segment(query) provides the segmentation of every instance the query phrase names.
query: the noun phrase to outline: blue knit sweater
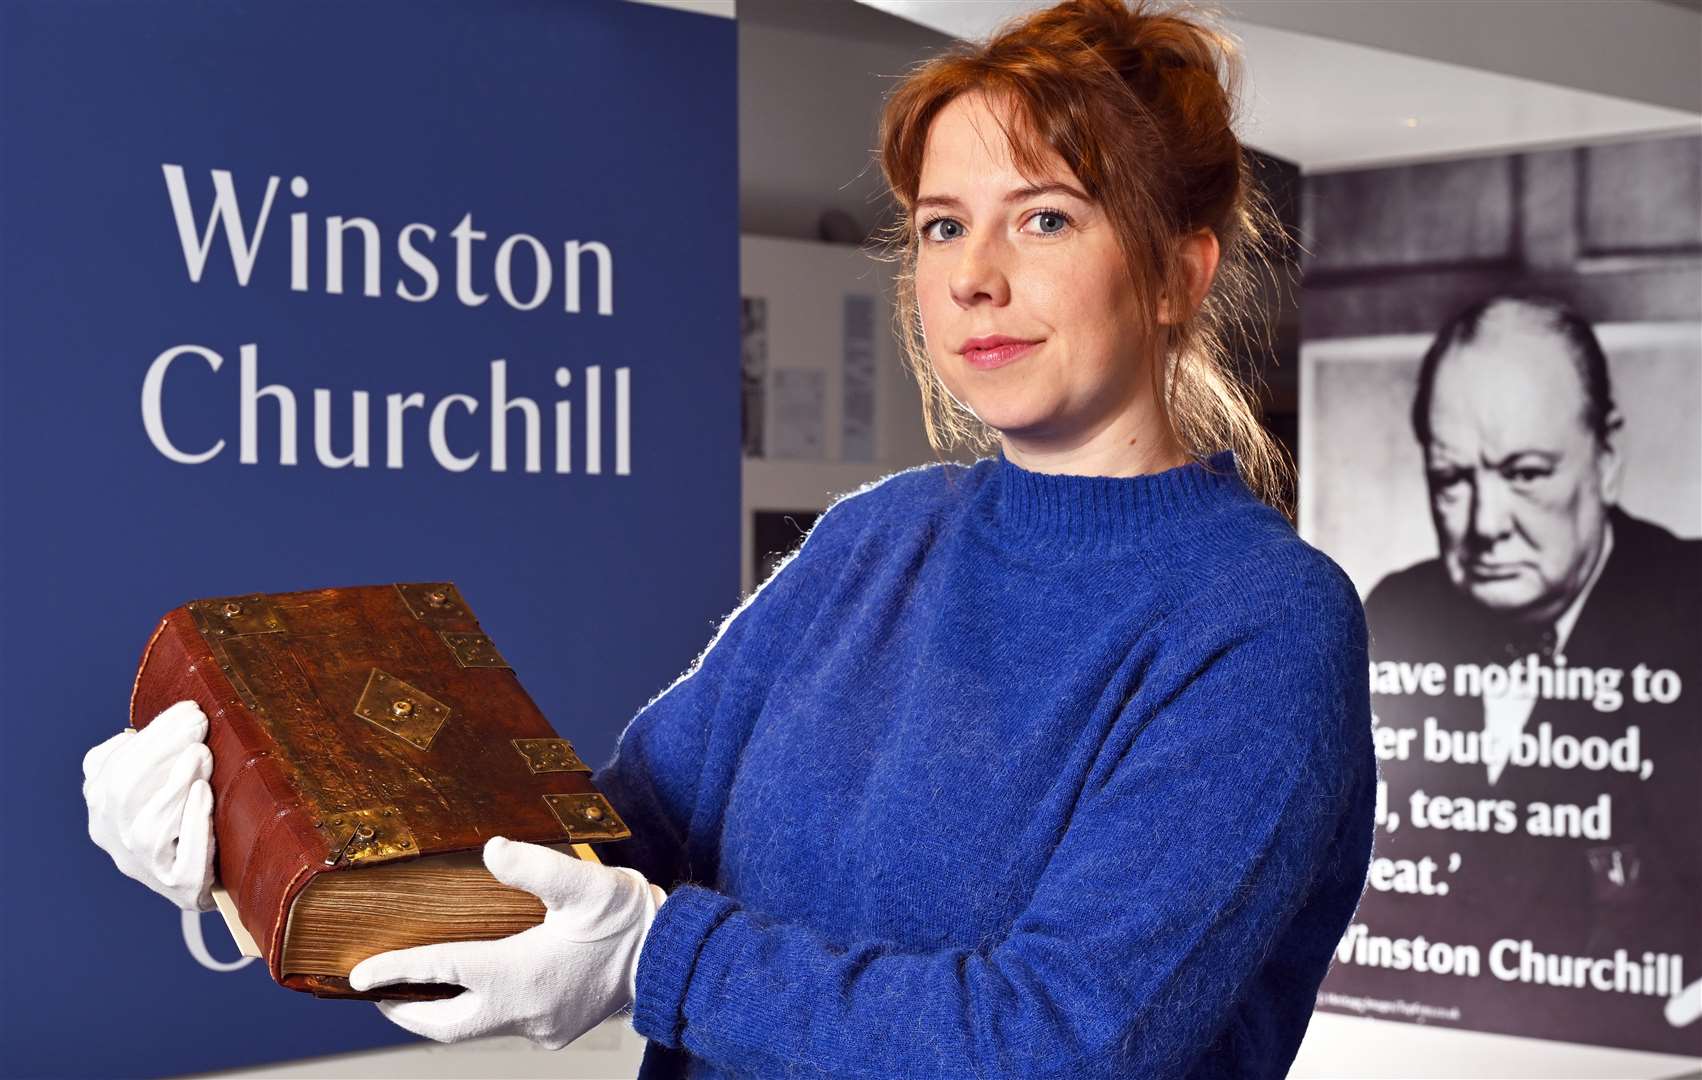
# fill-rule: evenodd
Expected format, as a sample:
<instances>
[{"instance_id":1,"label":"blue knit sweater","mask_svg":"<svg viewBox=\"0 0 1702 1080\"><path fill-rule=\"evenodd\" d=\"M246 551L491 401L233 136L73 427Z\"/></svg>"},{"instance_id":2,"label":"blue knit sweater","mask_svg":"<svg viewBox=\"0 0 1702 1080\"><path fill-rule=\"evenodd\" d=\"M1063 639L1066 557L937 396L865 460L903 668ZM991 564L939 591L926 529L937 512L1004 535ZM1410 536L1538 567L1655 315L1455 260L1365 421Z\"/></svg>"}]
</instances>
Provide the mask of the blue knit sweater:
<instances>
[{"instance_id":1,"label":"blue knit sweater","mask_svg":"<svg viewBox=\"0 0 1702 1080\"><path fill-rule=\"evenodd\" d=\"M1201 462L1131 479L1033 473L1000 456L902 471L836 500L784 565L724 620L695 664L633 718L597 781L635 834L606 852L670 891L641 950L632 1025L649 1040L641 1076L1135 1078L1284 1076L1307 1026L1317 990L1367 880L1375 786L1363 608L1348 577L1246 488L1227 450Z\"/></svg>"}]
</instances>

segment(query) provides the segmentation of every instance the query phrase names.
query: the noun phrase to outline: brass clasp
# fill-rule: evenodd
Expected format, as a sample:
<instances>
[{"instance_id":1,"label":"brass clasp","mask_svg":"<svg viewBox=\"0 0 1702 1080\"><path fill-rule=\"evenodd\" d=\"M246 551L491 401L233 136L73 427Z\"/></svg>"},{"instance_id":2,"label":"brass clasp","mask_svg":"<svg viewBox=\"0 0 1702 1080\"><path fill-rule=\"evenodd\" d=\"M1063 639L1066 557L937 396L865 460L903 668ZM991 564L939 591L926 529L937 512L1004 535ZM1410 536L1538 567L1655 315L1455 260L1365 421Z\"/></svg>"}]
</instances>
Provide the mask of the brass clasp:
<instances>
[{"instance_id":1,"label":"brass clasp","mask_svg":"<svg viewBox=\"0 0 1702 1080\"><path fill-rule=\"evenodd\" d=\"M417 848L411 831L394 806L379 806L342 812L315 822L315 827L324 830L331 849L324 861L324 866L333 867L342 862L354 865L387 860L417 854Z\"/></svg>"}]
</instances>

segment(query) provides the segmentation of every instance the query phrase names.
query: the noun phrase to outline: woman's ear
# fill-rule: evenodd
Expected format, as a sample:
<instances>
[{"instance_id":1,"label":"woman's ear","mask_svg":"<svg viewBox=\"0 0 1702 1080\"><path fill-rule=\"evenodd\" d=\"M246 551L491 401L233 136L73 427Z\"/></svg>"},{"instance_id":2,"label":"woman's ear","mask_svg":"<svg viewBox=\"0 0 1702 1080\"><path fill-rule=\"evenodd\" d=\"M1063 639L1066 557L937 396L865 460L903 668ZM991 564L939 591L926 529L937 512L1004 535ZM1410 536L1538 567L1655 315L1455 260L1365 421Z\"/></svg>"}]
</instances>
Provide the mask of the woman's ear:
<instances>
[{"instance_id":1,"label":"woman's ear","mask_svg":"<svg viewBox=\"0 0 1702 1080\"><path fill-rule=\"evenodd\" d=\"M1178 246L1177 255L1182 261L1188 281L1188 302L1183 317L1193 314L1203 300L1215 275L1220 256L1220 248L1214 232L1208 228L1201 228L1183 239ZM1171 325L1182 320L1173 315L1169 296L1160 296L1157 311L1159 325Z\"/></svg>"}]
</instances>

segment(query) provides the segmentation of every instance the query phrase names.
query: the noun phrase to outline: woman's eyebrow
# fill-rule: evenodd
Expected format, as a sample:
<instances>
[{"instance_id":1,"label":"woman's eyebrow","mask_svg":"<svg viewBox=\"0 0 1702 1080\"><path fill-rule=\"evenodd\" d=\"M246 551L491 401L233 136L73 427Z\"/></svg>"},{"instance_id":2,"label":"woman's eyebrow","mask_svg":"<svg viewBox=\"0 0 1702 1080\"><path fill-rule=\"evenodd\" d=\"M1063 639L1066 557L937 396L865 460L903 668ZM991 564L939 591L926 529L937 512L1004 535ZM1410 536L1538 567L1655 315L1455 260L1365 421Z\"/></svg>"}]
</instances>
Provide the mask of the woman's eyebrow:
<instances>
[{"instance_id":1,"label":"woman's eyebrow","mask_svg":"<svg viewBox=\"0 0 1702 1080\"><path fill-rule=\"evenodd\" d=\"M1014 189L1007 194L1004 201L1008 203L1021 201L1041 195L1052 194L1065 194L1085 202L1090 201L1087 196L1070 185L1058 182L1025 186ZM919 196L914 205L918 208L931 205L961 207L963 202L952 196L940 195Z\"/></svg>"}]
</instances>

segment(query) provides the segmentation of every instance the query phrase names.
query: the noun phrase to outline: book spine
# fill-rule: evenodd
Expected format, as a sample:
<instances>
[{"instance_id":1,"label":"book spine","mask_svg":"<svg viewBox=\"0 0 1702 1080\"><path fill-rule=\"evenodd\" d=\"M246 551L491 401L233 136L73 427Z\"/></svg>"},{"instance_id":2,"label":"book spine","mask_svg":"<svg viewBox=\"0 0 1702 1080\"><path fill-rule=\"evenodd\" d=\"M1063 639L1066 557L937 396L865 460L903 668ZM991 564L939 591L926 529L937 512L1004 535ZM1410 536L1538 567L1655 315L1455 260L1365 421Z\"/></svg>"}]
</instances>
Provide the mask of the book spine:
<instances>
[{"instance_id":1,"label":"book spine","mask_svg":"<svg viewBox=\"0 0 1702 1080\"><path fill-rule=\"evenodd\" d=\"M282 983L280 964L289 905L321 856L325 842L313 822L314 810L304 799L290 768L276 756L267 730L246 707L186 611L180 609L164 618L147 645L132 692L131 723L139 729L170 704L186 699L195 700L209 719L207 742L213 756L212 784L217 879L229 892L242 921L263 953L274 979Z\"/></svg>"}]
</instances>

